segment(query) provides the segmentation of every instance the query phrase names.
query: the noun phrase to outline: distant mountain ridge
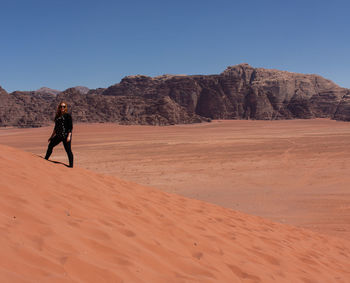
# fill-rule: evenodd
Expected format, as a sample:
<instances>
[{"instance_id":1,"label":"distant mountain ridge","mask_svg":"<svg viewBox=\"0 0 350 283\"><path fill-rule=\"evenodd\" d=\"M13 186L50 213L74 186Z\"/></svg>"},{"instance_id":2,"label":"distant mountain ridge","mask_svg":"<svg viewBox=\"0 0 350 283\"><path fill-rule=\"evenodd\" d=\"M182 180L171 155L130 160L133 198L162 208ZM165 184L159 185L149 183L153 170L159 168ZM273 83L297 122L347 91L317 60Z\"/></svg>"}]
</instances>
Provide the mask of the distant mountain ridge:
<instances>
[{"instance_id":1,"label":"distant mountain ridge","mask_svg":"<svg viewBox=\"0 0 350 283\"><path fill-rule=\"evenodd\" d=\"M46 94L56 95L61 92L61 91L45 87L41 87L41 88L35 91L35 93Z\"/></svg>"},{"instance_id":2,"label":"distant mountain ridge","mask_svg":"<svg viewBox=\"0 0 350 283\"><path fill-rule=\"evenodd\" d=\"M55 94L49 89L44 88L34 92L14 92L9 94L0 87L0 126L36 127L49 124L52 120L57 104L64 99L69 105L75 122L115 122L121 124L137 124L160 125L181 124L208 121L212 119L264 119L262 120L309 118L328 118L350 121L350 90L340 87L331 81L317 75L302 74L263 68L254 68L246 63L228 67L222 74L212 75L166 75L155 77L139 75L125 77L118 83L107 88L91 89L84 87L74 87Z\"/></svg>"}]
</instances>

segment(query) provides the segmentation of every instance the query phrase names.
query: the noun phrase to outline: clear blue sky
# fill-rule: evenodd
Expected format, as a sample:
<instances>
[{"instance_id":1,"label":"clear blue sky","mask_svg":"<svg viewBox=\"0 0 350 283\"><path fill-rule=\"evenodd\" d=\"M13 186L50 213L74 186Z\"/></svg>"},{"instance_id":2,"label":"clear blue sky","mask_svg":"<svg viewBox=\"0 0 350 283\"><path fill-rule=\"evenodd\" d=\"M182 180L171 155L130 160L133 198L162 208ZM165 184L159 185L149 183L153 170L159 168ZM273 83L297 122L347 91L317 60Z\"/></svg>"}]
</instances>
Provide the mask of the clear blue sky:
<instances>
[{"instance_id":1,"label":"clear blue sky","mask_svg":"<svg viewBox=\"0 0 350 283\"><path fill-rule=\"evenodd\" d=\"M213 74L222 72L227 66L245 62L255 67L272 68L303 73L316 73L332 80L341 86L350 88L350 1L296 0L292 1L274 0L269 1L259 0L246 1L222 0L211 1L201 0L156 1L60 0L0 0L0 85L8 91L37 89L43 86L61 90L74 86L83 85L90 88L105 87L117 83L126 75L141 74L152 76L168 73L177 74Z\"/></svg>"}]
</instances>

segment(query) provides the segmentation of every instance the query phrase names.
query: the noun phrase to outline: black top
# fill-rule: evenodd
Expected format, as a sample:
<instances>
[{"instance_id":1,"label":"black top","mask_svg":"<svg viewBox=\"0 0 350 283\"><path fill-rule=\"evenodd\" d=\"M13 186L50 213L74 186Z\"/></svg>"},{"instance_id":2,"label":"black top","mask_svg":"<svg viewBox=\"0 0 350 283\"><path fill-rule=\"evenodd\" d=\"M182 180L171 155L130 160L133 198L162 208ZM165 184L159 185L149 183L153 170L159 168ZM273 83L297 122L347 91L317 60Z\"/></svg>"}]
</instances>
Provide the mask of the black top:
<instances>
[{"instance_id":1,"label":"black top","mask_svg":"<svg viewBox=\"0 0 350 283\"><path fill-rule=\"evenodd\" d=\"M68 133L72 132L73 127L72 118L70 114L66 113L56 118L55 123L55 131L57 136L61 138L66 138L68 135Z\"/></svg>"}]
</instances>

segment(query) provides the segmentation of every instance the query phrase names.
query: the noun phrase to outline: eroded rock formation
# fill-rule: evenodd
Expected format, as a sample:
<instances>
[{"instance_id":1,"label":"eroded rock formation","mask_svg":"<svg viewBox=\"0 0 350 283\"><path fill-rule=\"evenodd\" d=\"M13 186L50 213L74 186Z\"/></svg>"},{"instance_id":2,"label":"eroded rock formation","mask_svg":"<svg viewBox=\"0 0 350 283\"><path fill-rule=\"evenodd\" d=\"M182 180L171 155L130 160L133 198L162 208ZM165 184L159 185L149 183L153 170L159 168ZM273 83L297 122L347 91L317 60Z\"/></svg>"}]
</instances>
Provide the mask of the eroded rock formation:
<instances>
[{"instance_id":1,"label":"eroded rock formation","mask_svg":"<svg viewBox=\"0 0 350 283\"><path fill-rule=\"evenodd\" d=\"M190 123L206 121L213 119L283 119L327 117L342 120L350 120L350 91L320 76L294 73L276 70L260 68L254 68L247 64L240 64L228 68L219 75L166 75L155 77L151 77L139 75L124 77L121 82L104 89L90 90L84 87L77 87L68 89L58 94L51 94L39 92L14 92L9 94L1 88L0 126L40 126L49 123L56 106L60 101L65 100L70 106L75 121L82 122L114 122L124 124L139 124L162 125Z\"/></svg>"}]
</instances>

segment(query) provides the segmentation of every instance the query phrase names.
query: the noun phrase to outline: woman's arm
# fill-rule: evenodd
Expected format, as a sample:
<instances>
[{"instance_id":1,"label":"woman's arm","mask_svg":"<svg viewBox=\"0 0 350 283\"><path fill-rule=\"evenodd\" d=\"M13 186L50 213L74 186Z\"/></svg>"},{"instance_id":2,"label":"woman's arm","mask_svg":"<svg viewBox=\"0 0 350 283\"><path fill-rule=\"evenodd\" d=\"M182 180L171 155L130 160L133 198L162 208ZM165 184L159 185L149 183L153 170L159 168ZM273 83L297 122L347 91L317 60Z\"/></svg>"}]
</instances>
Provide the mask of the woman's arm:
<instances>
[{"instance_id":1,"label":"woman's arm","mask_svg":"<svg viewBox=\"0 0 350 283\"><path fill-rule=\"evenodd\" d=\"M71 136L72 132L69 132L67 138L67 142L70 142L71 138Z\"/></svg>"},{"instance_id":2,"label":"woman's arm","mask_svg":"<svg viewBox=\"0 0 350 283\"><path fill-rule=\"evenodd\" d=\"M68 130L67 142L70 142L71 141L71 137L73 128L73 124L71 115L69 114L67 114L67 132Z\"/></svg>"},{"instance_id":3,"label":"woman's arm","mask_svg":"<svg viewBox=\"0 0 350 283\"><path fill-rule=\"evenodd\" d=\"M56 135L55 129L54 129L49 139L48 138L48 142L50 142L52 138Z\"/></svg>"}]
</instances>

